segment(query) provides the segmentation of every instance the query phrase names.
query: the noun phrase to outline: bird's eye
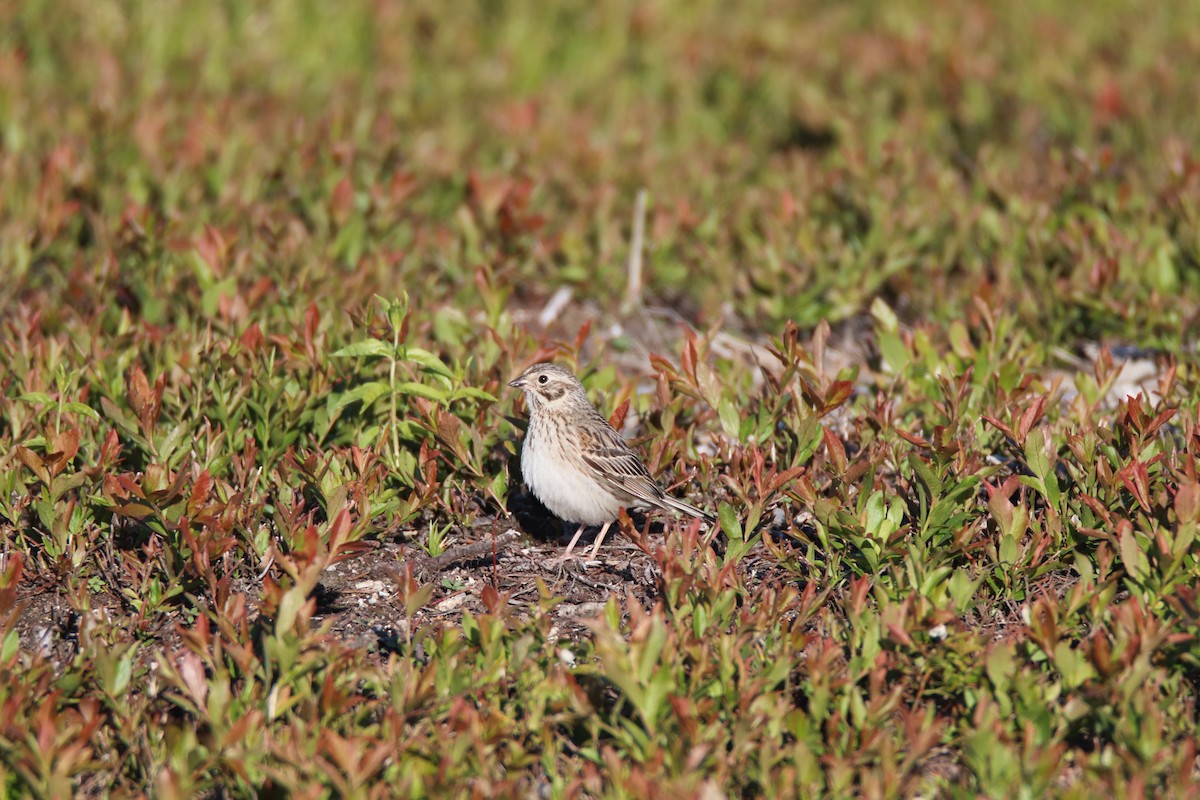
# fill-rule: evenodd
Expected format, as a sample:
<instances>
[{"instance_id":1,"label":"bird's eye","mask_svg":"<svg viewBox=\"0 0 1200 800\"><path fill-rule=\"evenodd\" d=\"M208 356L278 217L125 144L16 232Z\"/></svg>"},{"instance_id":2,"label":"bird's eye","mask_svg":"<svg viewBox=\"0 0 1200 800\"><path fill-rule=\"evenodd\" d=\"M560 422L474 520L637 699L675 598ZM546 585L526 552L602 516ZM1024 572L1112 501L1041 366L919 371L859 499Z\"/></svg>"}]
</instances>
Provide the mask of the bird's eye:
<instances>
[{"instance_id":1,"label":"bird's eye","mask_svg":"<svg viewBox=\"0 0 1200 800\"><path fill-rule=\"evenodd\" d=\"M544 375L539 376L538 380L539 384L546 384L548 381L548 376Z\"/></svg>"}]
</instances>

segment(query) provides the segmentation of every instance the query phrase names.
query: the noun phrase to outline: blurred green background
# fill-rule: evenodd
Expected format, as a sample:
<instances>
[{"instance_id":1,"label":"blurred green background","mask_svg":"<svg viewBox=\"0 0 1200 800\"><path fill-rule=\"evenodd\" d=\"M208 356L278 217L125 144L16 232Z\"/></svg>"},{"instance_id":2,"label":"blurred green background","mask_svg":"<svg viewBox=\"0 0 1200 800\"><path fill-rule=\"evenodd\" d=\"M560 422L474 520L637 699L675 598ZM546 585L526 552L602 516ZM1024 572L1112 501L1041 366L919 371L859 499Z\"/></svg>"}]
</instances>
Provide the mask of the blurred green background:
<instances>
[{"instance_id":1,"label":"blurred green background","mask_svg":"<svg viewBox=\"0 0 1200 800\"><path fill-rule=\"evenodd\" d=\"M472 271L482 265L497 284L522 287L512 302L532 305L563 283L604 304L620 295L634 195L649 190L649 296L708 324L726 307L745 328L775 330L789 317L806 327L859 314L880 296L909 320L958 318L976 295L1054 342L1111 337L1169 346L1181 344L1200 284L1195 173L1200 7L1190 2L915 3L719 2L222 3L6 0L0 7L0 117L3 135L0 258L15 280L0 289L6 296L45 289L61 299L83 271L108 275L84 291L106 296L121 279L138 294L171 292L170 246L213 225L244 268L238 281L264 276L280 281L281 300L346 304L417 281L428 299L478 305ZM149 238L137 254L120 248L123 224L132 215ZM30 225L36 209L69 202L71 209Z\"/></svg>"}]
</instances>

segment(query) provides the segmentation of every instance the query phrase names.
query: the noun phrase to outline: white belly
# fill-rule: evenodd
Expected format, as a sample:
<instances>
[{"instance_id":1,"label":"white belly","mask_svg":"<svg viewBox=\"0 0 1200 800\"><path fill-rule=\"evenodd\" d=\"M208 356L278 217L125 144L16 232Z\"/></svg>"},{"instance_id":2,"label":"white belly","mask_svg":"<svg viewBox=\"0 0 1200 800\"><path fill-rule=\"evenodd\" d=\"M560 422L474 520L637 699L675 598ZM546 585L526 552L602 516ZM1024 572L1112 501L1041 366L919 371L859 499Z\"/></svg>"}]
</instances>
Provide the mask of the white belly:
<instances>
[{"instance_id":1,"label":"white belly","mask_svg":"<svg viewBox=\"0 0 1200 800\"><path fill-rule=\"evenodd\" d=\"M529 449L526 445L522 450L522 472L526 485L546 508L566 522L593 525L603 525L616 519L624 503L602 487L593 479L572 464L542 453L538 458L529 458Z\"/></svg>"}]
</instances>

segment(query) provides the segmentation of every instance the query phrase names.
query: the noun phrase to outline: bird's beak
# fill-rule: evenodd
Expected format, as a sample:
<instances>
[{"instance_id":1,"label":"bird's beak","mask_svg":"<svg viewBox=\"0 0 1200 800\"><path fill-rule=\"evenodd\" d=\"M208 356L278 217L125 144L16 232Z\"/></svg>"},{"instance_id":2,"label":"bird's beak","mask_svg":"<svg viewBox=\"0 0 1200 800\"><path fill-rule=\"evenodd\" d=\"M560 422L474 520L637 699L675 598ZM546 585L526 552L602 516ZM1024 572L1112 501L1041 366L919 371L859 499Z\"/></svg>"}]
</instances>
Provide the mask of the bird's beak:
<instances>
[{"instance_id":1,"label":"bird's beak","mask_svg":"<svg viewBox=\"0 0 1200 800\"><path fill-rule=\"evenodd\" d=\"M509 387L520 389L523 389L525 384L523 377L519 377L507 383Z\"/></svg>"}]
</instances>

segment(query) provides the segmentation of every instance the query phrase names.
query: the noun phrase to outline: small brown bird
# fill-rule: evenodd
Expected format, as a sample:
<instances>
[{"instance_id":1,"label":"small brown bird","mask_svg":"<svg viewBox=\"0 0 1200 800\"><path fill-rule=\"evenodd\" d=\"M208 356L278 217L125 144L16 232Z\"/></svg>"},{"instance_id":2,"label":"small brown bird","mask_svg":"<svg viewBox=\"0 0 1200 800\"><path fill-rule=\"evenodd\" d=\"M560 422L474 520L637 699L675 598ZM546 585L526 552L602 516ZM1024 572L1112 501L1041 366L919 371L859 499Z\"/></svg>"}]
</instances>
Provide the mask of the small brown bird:
<instances>
[{"instance_id":1,"label":"small brown bird","mask_svg":"<svg viewBox=\"0 0 1200 800\"><path fill-rule=\"evenodd\" d=\"M529 423L522 449L521 466L526 485L548 509L562 520L580 525L561 560L568 558L586 526L603 525L589 556L594 557L621 508L636 506L674 510L715 523L715 517L664 493L622 437L591 404L580 381L565 368L546 362L533 365L508 385L524 391L529 411Z\"/></svg>"}]
</instances>

